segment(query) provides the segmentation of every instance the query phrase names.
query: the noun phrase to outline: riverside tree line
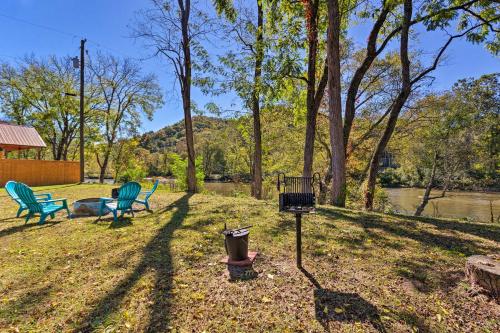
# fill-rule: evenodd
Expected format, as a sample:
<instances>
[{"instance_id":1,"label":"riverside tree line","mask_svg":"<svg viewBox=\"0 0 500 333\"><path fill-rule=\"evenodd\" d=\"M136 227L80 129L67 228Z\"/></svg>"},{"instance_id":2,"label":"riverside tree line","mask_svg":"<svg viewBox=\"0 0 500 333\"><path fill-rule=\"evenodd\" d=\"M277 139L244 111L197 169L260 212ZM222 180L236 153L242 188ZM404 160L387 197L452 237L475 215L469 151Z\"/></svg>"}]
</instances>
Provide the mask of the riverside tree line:
<instances>
[{"instance_id":1,"label":"riverside tree line","mask_svg":"<svg viewBox=\"0 0 500 333\"><path fill-rule=\"evenodd\" d=\"M433 73L446 57L451 45L461 39L483 45L495 55L499 52L500 11L496 1L461 0L433 1L345 1L331 0L277 1L213 1L213 8L201 8L197 2L188 0L169 1L151 0L149 6L137 13L130 33L156 56L165 60L165 71L174 72L180 91L184 116L181 146L173 149L186 159L145 149L136 133L142 114L150 117L163 101L161 90L154 75L143 73L135 61L101 54L90 57L86 91L87 154L94 157L102 181L111 164L115 175L137 169L147 161L156 160L156 170L170 171L185 163L186 190L197 192L201 172L210 172L214 165L228 173L250 174L253 196L262 199L269 176L278 171L309 175L319 170L324 180L322 199L343 207L347 200L360 201L367 210L377 208L377 182L423 185L427 189L422 205L431 200L430 189L439 185L444 193L455 186L481 185L490 188L498 185L498 122L499 104L498 73L459 81L447 92L431 92ZM4 115L11 121L35 126L47 141L54 159L73 159L76 155L78 120L77 101L63 93L77 89L77 74L66 58L41 59L27 57L15 65L3 63L0 75L0 101ZM223 126L209 131L198 131L192 113L200 110L190 96L194 85L213 98L231 91L242 101L237 111L221 109L215 102L204 105L205 111L225 118ZM400 168L380 170L382 158L388 151L397 158ZM367 36L362 46L351 35L353 25L363 25ZM439 33L445 36L437 49L429 49L424 41ZM227 46L211 54L208 47L215 43Z\"/></svg>"}]
</instances>

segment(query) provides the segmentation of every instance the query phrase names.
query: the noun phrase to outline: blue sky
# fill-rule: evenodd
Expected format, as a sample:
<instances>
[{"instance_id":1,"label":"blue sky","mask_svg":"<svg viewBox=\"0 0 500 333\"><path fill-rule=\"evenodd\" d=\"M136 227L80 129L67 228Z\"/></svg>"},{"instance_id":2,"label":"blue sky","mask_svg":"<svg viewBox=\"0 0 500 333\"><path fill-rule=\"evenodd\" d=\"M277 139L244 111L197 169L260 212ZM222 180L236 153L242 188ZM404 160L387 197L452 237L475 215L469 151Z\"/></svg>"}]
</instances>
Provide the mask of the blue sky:
<instances>
[{"instance_id":1,"label":"blue sky","mask_svg":"<svg viewBox=\"0 0 500 333\"><path fill-rule=\"evenodd\" d=\"M38 56L55 55L64 56L68 55L75 56L79 54L79 43L81 35L89 39L87 46L91 53L99 50L121 56L128 56L139 59L145 58L148 54L141 44L128 37L130 33L129 25L131 24L135 12L148 4L146 0L3 0L0 3L0 61L13 61L17 58L32 53ZM472 45L464 41L458 41L449 48L446 63L433 73L437 78L432 88L439 90L447 89L458 79L465 77L474 77L500 70L500 61L485 50L482 46ZM156 73L165 94L166 105L154 115L153 121L144 120L142 130L156 130L182 119L183 115L178 88L174 83L172 69L168 63L159 59L150 59L140 62L145 71ZM214 98L205 96L194 88L193 99L200 107L211 100L226 108L238 108L239 100L232 94ZM438 47L442 36L434 33L431 38L427 35L421 35L420 45L427 51L433 51ZM2 16L5 15L37 24L52 27L68 33L63 34L50 30L40 28ZM366 31L360 26L350 32L354 39L362 42L366 40ZM210 8L210 1L202 0L201 3ZM208 51L218 52L215 48Z\"/></svg>"}]
</instances>

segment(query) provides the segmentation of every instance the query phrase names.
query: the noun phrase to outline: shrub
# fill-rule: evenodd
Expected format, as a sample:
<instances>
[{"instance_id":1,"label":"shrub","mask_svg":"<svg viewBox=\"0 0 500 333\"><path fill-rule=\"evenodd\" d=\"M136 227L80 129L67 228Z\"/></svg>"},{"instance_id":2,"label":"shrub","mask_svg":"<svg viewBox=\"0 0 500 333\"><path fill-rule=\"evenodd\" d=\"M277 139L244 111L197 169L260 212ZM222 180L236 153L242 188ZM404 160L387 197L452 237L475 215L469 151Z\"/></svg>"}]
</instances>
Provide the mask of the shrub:
<instances>
[{"instance_id":1,"label":"shrub","mask_svg":"<svg viewBox=\"0 0 500 333\"><path fill-rule=\"evenodd\" d=\"M383 187L398 187L402 185L402 182L400 174L398 173L396 169L392 168L386 168L383 172L379 174L379 178L380 184Z\"/></svg>"},{"instance_id":2,"label":"shrub","mask_svg":"<svg viewBox=\"0 0 500 333\"><path fill-rule=\"evenodd\" d=\"M147 176L147 172L142 166L138 165L135 166L131 168L129 168L122 173L118 178L118 181L124 183L131 181L140 181L146 177Z\"/></svg>"},{"instance_id":3,"label":"shrub","mask_svg":"<svg viewBox=\"0 0 500 333\"><path fill-rule=\"evenodd\" d=\"M170 168L174 177L176 178L177 187L181 190L187 190L187 159L183 159L177 154L174 153L169 156L171 161L171 165ZM204 180L205 176L203 170L203 160L201 156L197 157L195 162L196 166L196 178L198 191L201 191L203 188Z\"/></svg>"},{"instance_id":4,"label":"shrub","mask_svg":"<svg viewBox=\"0 0 500 333\"><path fill-rule=\"evenodd\" d=\"M348 180L347 189L347 198L346 207L354 209L364 209L364 194L365 184L361 185L361 187L359 183L352 180ZM393 208L390 202L388 194L384 189L377 185L375 189L373 207L375 211L386 212L392 212Z\"/></svg>"}]
</instances>

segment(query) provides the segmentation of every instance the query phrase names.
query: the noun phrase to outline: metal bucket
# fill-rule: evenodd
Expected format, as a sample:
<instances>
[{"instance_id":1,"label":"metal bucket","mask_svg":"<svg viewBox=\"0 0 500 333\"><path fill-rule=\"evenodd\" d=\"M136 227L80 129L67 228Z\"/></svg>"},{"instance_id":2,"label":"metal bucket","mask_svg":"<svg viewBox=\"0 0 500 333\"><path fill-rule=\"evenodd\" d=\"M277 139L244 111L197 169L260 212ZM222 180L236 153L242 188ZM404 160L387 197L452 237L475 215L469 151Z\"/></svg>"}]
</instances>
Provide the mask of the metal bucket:
<instances>
[{"instance_id":1,"label":"metal bucket","mask_svg":"<svg viewBox=\"0 0 500 333\"><path fill-rule=\"evenodd\" d=\"M239 261L244 260L248 258L248 241L249 229L240 229L236 230L226 230L222 232L225 236L225 243L226 251L228 255L230 260L235 261Z\"/></svg>"}]
</instances>

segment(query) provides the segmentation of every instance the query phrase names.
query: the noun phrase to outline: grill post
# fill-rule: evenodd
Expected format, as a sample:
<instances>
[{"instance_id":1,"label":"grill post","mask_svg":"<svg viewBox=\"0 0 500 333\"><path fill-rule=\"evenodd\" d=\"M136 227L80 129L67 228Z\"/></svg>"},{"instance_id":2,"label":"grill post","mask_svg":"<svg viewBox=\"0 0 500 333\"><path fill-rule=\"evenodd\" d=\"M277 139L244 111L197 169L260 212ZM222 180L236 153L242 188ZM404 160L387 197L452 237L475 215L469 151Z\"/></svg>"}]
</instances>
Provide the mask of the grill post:
<instances>
[{"instance_id":1,"label":"grill post","mask_svg":"<svg viewBox=\"0 0 500 333\"><path fill-rule=\"evenodd\" d=\"M301 221L302 215L301 213L297 213L295 214L296 218L296 260L297 266L298 268L302 268L302 258L301 237Z\"/></svg>"},{"instance_id":2,"label":"grill post","mask_svg":"<svg viewBox=\"0 0 500 333\"><path fill-rule=\"evenodd\" d=\"M301 230L302 214L313 213L315 210L316 197L315 199L315 183L321 188L321 181L320 176L317 172L311 177L288 177L283 173L279 173L277 178L277 187L279 194L279 211L294 213L296 218L296 264L299 269L302 269L302 247Z\"/></svg>"}]
</instances>

